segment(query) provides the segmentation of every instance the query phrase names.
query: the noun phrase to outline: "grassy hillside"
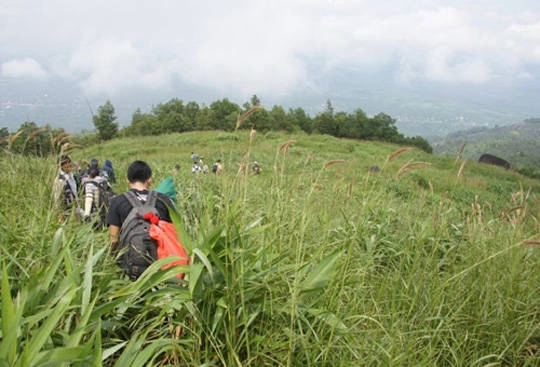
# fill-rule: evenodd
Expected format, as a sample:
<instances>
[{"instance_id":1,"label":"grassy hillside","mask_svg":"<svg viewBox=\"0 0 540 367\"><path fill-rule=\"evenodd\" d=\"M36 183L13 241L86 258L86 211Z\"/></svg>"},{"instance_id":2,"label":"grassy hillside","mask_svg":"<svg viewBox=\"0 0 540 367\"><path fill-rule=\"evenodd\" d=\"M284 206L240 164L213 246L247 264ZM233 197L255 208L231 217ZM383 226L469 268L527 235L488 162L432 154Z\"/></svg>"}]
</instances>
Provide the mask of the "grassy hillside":
<instances>
[{"instance_id":1,"label":"grassy hillside","mask_svg":"<svg viewBox=\"0 0 540 367\"><path fill-rule=\"evenodd\" d=\"M0 248L2 252L2 338L0 342L0 359L7 365L38 365L43 364L125 366L265 366L440 365L510 365L533 366L540 364L540 272L540 203L540 181L527 179L517 173L468 161L461 161L381 143L341 140L327 136L288 135L277 133L249 137L248 133L209 132L118 140L71 153L74 159L112 159L119 179L114 188L120 193L128 187L121 179L133 159L145 159L154 169L154 187L178 162L183 167L175 178L179 192L176 224L193 259L183 285L171 281L171 272L159 271L159 262L134 284L124 279L109 253L107 232L94 232L89 225L76 222L59 223L52 206L50 184L56 175L55 161L2 155L0 165L6 179L0 203ZM224 175L193 176L190 172L191 151L204 157L209 165L219 157L225 164ZM257 160L264 169L259 176L242 169ZM377 174L367 172L375 164L381 169Z\"/></svg>"},{"instance_id":2,"label":"grassy hillside","mask_svg":"<svg viewBox=\"0 0 540 367\"><path fill-rule=\"evenodd\" d=\"M526 167L531 168L533 173L537 173L535 177L540 177L540 123L535 120L530 120L536 122L526 122L512 125L493 128L478 128L450 134L443 141L433 144L434 152L436 154L450 155L455 157L465 143L465 148L462 154L464 158L477 160L484 153L490 153L505 159L511 163L512 167L518 169Z\"/></svg>"}]
</instances>

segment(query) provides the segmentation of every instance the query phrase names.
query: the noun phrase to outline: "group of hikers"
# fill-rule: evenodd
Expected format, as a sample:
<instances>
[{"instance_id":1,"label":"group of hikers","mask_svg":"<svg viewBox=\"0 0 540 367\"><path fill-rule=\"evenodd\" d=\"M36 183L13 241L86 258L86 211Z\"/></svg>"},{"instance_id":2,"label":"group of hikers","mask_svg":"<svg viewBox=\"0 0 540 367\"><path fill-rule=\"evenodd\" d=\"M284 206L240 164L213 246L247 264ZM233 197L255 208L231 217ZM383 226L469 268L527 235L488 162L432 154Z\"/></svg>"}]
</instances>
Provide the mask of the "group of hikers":
<instances>
[{"instance_id":1,"label":"group of hikers","mask_svg":"<svg viewBox=\"0 0 540 367\"><path fill-rule=\"evenodd\" d=\"M62 155L60 159L60 170L54 181L53 192L56 204L61 206L63 215L68 215L73 211L77 217L83 219L87 222L92 221L96 216L101 215L101 222L104 223L106 213L102 207L106 199L105 195L114 195L111 185L117 181L111 161L107 159L102 167L99 166L99 162L96 158L91 159L89 163L85 161L86 165L85 169L77 162L72 162L71 158L67 155Z\"/></svg>"},{"instance_id":2,"label":"group of hikers","mask_svg":"<svg viewBox=\"0 0 540 367\"><path fill-rule=\"evenodd\" d=\"M191 173L195 174L201 173L206 174L210 173L208 165L204 162L204 158L199 156L196 153L192 152L191 157L193 164L192 163ZM221 161L221 159L217 159L212 166L212 173L217 174L222 174L224 167Z\"/></svg>"},{"instance_id":3,"label":"group of hikers","mask_svg":"<svg viewBox=\"0 0 540 367\"><path fill-rule=\"evenodd\" d=\"M87 166L83 169L78 162L73 162L67 154L60 157L60 170L54 181L53 192L57 205L61 207L62 219L72 214L86 222L93 222L94 228L102 230L108 227L112 250L118 255L117 262L131 280L136 280L152 262L164 255L159 250L164 240L166 248L175 249L171 255L182 254L186 259L180 262L181 266L187 264L189 259L180 242L174 226L166 227L172 222L169 210L176 207L176 190L174 177L180 168L178 163L172 168L173 175L162 180L155 190L150 190L152 179L152 170L146 162L139 160L132 162L127 170L127 181L129 188L127 192L119 195L115 194L111 185L117 181L111 161L107 159L101 169L97 158L89 162L83 161ZM192 173L201 172L207 174L209 171L202 158L193 152L191 158L193 162ZM219 158L212 166L212 173L221 174L224 168ZM158 226L168 229L171 235L156 235L161 229L152 233L151 226ZM254 174L259 174L261 170L259 163L254 162L252 169ZM141 227L142 235L136 232Z\"/></svg>"}]
</instances>

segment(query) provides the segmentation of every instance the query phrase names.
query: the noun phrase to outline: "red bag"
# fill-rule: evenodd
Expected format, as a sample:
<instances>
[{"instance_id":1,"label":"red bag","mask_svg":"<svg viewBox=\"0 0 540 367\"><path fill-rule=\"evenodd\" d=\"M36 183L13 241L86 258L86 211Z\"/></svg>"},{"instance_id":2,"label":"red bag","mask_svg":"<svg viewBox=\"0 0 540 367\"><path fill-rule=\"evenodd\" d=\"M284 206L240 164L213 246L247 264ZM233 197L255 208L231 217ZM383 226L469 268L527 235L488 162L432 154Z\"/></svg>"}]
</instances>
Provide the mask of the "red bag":
<instances>
[{"instance_id":1,"label":"red bag","mask_svg":"<svg viewBox=\"0 0 540 367\"><path fill-rule=\"evenodd\" d=\"M144 219L149 220L151 224L149 232L151 238L157 241L157 250L158 260L170 256L175 256L182 257L182 259L172 261L162 267L163 270L172 266L183 265L189 265L190 259L178 236L175 226L171 223L161 220L153 213L148 213L143 216ZM181 279L185 276L183 273L180 273L175 276Z\"/></svg>"}]
</instances>

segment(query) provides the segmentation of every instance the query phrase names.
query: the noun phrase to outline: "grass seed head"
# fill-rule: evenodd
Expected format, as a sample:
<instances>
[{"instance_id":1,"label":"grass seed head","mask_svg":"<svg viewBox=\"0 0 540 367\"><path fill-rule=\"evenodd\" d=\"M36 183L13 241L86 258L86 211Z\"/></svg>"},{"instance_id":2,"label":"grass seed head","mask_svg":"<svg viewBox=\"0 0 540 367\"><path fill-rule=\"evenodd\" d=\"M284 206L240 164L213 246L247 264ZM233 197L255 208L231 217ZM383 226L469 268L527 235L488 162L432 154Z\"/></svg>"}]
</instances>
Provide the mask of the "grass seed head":
<instances>
[{"instance_id":1,"label":"grass seed head","mask_svg":"<svg viewBox=\"0 0 540 367\"><path fill-rule=\"evenodd\" d=\"M431 165L431 163L425 162L412 162L407 164L406 164L400 168L400 169L397 174L397 176L398 178L410 171L413 168L417 168Z\"/></svg>"},{"instance_id":2,"label":"grass seed head","mask_svg":"<svg viewBox=\"0 0 540 367\"><path fill-rule=\"evenodd\" d=\"M393 159L401 154L411 150L415 148L412 147L407 147L396 150L389 155L388 156L386 160L387 163L392 161Z\"/></svg>"}]
</instances>

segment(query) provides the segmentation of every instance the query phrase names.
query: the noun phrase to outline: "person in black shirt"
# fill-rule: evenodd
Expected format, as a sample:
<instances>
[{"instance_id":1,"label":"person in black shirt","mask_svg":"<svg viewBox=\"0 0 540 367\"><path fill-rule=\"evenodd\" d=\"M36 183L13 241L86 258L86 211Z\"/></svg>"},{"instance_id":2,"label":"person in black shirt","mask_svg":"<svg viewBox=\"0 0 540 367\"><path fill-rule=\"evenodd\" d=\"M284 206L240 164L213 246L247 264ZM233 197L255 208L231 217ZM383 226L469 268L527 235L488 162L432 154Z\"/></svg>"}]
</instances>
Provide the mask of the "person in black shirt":
<instances>
[{"instance_id":1,"label":"person in black shirt","mask_svg":"<svg viewBox=\"0 0 540 367\"><path fill-rule=\"evenodd\" d=\"M111 244L113 252L117 248L120 236L120 230L123 224L130 212L132 208L131 204L124 193L113 198L110 205L107 221L109 228ZM127 174L127 178L129 187L129 191L133 192L142 203L146 201L152 179L152 171L149 165L143 161L135 161L128 167ZM160 219L168 222L172 222L169 212L168 207L174 207L168 196L158 193L158 198L156 202L156 209Z\"/></svg>"}]
</instances>

